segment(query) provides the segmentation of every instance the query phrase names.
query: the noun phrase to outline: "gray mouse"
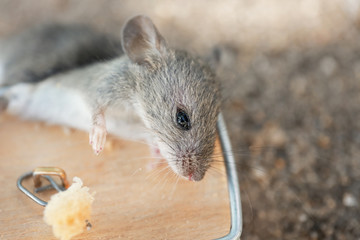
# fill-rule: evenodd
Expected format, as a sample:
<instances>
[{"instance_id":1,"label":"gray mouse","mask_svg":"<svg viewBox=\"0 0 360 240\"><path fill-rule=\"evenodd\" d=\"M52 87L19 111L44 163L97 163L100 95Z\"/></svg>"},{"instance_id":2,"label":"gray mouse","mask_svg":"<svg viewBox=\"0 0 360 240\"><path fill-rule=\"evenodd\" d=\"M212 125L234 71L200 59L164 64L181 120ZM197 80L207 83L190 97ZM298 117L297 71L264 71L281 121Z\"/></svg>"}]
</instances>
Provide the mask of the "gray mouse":
<instances>
[{"instance_id":1,"label":"gray mouse","mask_svg":"<svg viewBox=\"0 0 360 240\"><path fill-rule=\"evenodd\" d=\"M13 76L23 76L27 73L22 69L16 70L16 61L9 63L8 59L12 51L5 55L0 56L0 86L7 86L0 88L0 106L9 113L28 119L34 119L68 126L89 131L89 142L96 154L103 150L107 133L126 138L133 139L145 138L154 150L158 149L175 173L193 181L201 181L211 164L216 135L216 124L221 101L220 85L213 72L206 63L184 51L170 49L149 17L140 15L129 19L122 29L121 43L124 54L119 49L105 53L100 61L85 60L80 64L73 60L71 64L66 63L66 55L58 47L51 55L53 60L39 68L31 80L17 79L9 79L8 69L14 72ZM101 39L113 46L118 47L117 40ZM61 69L51 74L43 74L49 69ZM74 58L72 51L68 51L68 55ZM99 47L97 41L91 43ZM78 43L74 41L74 48Z\"/></svg>"}]
</instances>

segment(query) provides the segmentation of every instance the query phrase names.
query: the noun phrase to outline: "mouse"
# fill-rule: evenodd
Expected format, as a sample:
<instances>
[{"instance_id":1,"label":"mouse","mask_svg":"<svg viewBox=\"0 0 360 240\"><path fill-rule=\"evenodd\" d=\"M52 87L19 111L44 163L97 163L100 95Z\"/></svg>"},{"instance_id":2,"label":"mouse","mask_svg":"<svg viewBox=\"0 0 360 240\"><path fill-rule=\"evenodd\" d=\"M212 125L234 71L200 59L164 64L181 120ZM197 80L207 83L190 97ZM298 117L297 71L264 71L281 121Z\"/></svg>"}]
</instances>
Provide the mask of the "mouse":
<instances>
[{"instance_id":1,"label":"mouse","mask_svg":"<svg viewBox=\"0 0 360 240\"><path fill-rule=\"evenodd\" d=\"M220 83L214 72L206 62L186 51L171 48L150 18L144 15L139 15L129 19L123 26L119 41L103 38L88 45L94 44L99 49L99 43L105 39L114 51L106 51L99 61L89 60L67 62L67 54L74 58L74 47L85 43L72 39L72 47L65 54L59 45L51 54L52 43L48 45L48 49L40 51L45 60L50 55L50 60L45 64L36 63L38 68L32 69L31 63L22 63L25 67L18 68L15 60L8 61L9 56L13 56L10 51L5 55L0 55L0 109L23 118L68 126L89 132L89 143L96 155L103 151L108 133L127 139L146 139L150 146L164 158L176 174L191 181L199 181L203 179L213 160L212 155L215 147L216 131L216 124L220 109L221 102ZM32 32L35 41L42 42L40 46L54 39L43 38L40 33ZM23 57L28 61L39 53L35 50L21 53L15 58L21 58L21 54L29 54L30 57ZM30 79L23 79L29 72L37 74L30 74ZM91 52L91 47L83 48Z\"/></svg>"}]
</instances>

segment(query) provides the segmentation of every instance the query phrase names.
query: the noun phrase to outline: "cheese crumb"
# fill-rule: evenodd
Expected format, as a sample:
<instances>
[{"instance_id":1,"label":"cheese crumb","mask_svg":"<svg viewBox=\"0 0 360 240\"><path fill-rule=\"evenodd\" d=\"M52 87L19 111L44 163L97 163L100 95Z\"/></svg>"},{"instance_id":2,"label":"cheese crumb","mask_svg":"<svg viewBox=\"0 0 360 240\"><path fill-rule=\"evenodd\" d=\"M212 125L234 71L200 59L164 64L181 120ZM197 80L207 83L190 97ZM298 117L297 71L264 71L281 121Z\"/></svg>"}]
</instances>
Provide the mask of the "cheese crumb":
<instances>
[{"instance_id":1,"label":"cheese crumb","mask_svg":"<svg viewBox=\"0 0 360 240\"><path fill-rule=\"evenodd\" d=\"M52 226L54 235L59 239L64 240L68 240L77 235L81 233L89 226L89 222L91 213L91 205L94 199L93 194L89 193L89 187L82 187L83 184L81 179L77 177L73 177L73 183L66 191L60 192L52 196L50 200L45 208L44 213L44 220L48 225Z\"/></svg>"}]
</instances>

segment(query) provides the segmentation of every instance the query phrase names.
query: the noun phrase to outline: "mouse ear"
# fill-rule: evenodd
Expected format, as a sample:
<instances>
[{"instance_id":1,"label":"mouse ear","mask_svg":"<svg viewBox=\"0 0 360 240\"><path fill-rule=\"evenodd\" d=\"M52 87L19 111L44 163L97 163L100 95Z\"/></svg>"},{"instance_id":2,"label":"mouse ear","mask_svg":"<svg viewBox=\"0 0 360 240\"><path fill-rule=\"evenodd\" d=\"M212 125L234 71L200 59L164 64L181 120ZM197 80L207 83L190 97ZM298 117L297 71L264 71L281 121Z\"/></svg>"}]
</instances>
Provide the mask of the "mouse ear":
<instances>
[{"instance_id":1,"label":"mouse ear","mask_svg":"<svg viewBox=\"0 0 360 240\"><path fill-rule=\"evenodd\" d=\"M164 39L160 34L155 26L149 17L140 15L130 19L125 25L122 32L122 44L124 51L132 61L141 65L142 64L151 61L151 56L162 55L167 51L166 43Z\"/></svg>"}]
</instances>

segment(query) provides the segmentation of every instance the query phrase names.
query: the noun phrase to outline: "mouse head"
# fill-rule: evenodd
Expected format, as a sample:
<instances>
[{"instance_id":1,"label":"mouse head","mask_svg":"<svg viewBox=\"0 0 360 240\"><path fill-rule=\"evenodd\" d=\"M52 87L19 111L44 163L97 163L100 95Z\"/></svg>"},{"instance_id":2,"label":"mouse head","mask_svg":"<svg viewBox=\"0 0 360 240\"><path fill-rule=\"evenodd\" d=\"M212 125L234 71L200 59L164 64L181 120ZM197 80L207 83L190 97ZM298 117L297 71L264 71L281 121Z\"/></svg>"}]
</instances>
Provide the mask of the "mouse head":
<instances>
[{"instance_id":1,"label":"mouse head","mask_svg":"<svg viewBox=\"0 0 360 240\"><path fill-rule=\"evenodd\" d=\"M216 137L216 123L220 105L220 96L219 85L213 73L201 60L192 57L186 52L169 49L165 41L149 18L144 16L138 16L129 20L123 30L122 40L124 51L133 63L134 82L136 86L135 101L140 115L155 138L161 153L167 160L174 172L190 180L197 181L201 180L210 166Z\"/></svg>"}]
</instances>

